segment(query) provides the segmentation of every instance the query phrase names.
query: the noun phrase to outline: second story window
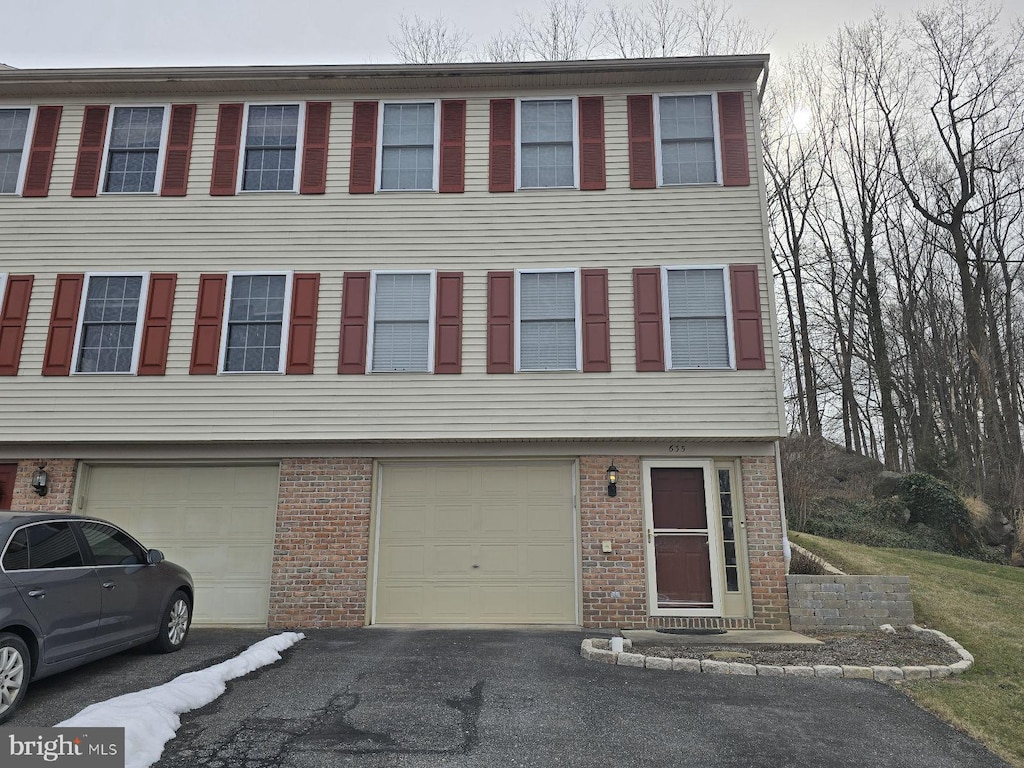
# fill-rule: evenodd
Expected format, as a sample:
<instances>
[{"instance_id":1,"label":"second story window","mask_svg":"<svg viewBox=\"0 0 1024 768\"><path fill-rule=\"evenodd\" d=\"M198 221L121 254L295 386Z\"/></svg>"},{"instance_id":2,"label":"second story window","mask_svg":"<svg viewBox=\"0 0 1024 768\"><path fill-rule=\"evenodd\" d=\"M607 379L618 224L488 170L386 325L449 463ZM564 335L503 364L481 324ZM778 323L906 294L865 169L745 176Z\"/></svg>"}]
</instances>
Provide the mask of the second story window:
<instances>
[{"instance_id":1,"label":"second story window","mask_svg":"<svg viewBox=\"0 0 1024 768\"><path fill-rule=\"evenodd\" d=\"M690 96L663 96L658 99L658 126L660 137L660 184L667 185L714 183L718 182L718 171L716 161L714 101L710 95L694 95Z\"/></svg>"},{"instance_id":2,"label":"second story window","mask_svg":"<svg viewBox=\"0 0 1024 768\"><path fill-rule=\"evenodd\" d=\"M81 310L75 371L79 373L133 373L137 363L141 316L140 310L144 297L144 274L122 275L88 275Z\"/></svg>"},{"instance_id":3,"label":"second story window","mask_svg":"<svg viewBox=\"0 0 1024 768\"><path fill-rule=\"evenodd\" d=\"M19 108L17 109L0 109L0 194L18 194L20 180L31 113L30 108Z\"/></svg>"},{"instance_id":4,"label":"second story window","mask_svg":"<svg viewBox=\"0 0 1024 768\"><path fill-rule=\"evenodd\" d=\"M279 372L283 370L285 330L287 326L291 275L286 273L252 274L232 273L229 279L221 371L230 372Z\"/></svg>"},{"instance_id":5,"label":"second story window","mask_svg":"<svg viewBox=\"0 0 1024 768\"><path fill-rule=\"evenodd\" d=\"M729 309L727 299L726 272L724 268L708 268L667 269L665 284L669 344L668 367L673 369L688 368L730 368L731 364Z\"/></svg>"},{"instance_id":6,"label":"second story window","mask_svg":"<svg viewBox=\"0 0 1024 768\"><path fill-rule=\"evenodd\" d=\"M372 301L372 333L370 370L374 372L388 372L411 371L428 372L432 370L433 348L432 320L433 316L433 274L429 272L417 272L399 273L382 272L374 274Z\"/></svg>"},{"instance_id":7,"label":"second story window","mask_svg":"<svg viewBox=\"0 0 1024 768\"><path fill-rule=\"evenodd\" d=\"M518 292L518 369L524 371L559 370L580 370L579 317L579 298L578 273L574 270L517 272Z\"/></svg>"},{"instance_id":8,"label":"second story window","mask_svg":"<svg viewBox=\"0 0 1024 768\"><path fill-rule=\"evenodd\" d=\"M401 190L428 191L436 189L437 135L438 129L436 104L432 102L422 103L384 103L381 133L379 190Z\"/></svg>"},{"instance_id":9,"label":"second story window","mask_svg":"<svg viewBox=\"0 0 1024 768\"><path fill-rule=\"evenodd\" d=\"M520 148L519 187L524 188L573 188L576 184L575 155L574 103L572 99L524 100L520 102Z\"/></svg>"},{"instance_id":10,"label":"second story window","mask_svg":"<svg viewBox=\"0 0 1024 768\"><path fill-rule=\"evenodd\" d=\"M114 107L112 112L106 163L106 171L103 191L110 193L148 193L156 191L165 121L165 108L161 106Z\"/></svg>"},{"instance_id":11,"label":"second story window","mask_svg":"<svg viewBox=\"0 0 1024 768\"><path fill-rule=\"evenodd\" d=\"M244 162L241 185L243 191L294 191L296 187L296 162L298 154L301 117L300 104L268 105L254 105L247 106L247 115L244 146Z\"/></svg>"}]
</instances>

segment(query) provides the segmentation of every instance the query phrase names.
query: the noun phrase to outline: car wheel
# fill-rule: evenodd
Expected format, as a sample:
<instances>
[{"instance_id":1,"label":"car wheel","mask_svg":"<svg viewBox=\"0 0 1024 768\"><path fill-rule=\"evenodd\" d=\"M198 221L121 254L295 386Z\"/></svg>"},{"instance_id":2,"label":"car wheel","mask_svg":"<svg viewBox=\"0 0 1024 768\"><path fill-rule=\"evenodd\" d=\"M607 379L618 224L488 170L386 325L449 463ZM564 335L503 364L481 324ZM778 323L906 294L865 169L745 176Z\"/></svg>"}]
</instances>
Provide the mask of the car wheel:
<instances>
[{"instance_id":1,"label":"car wheel","mask_svg":"<svg viewBox=\"0 0 1024 768\"><path fill-rule=\"evenodd\" d=\"M0 636L0 722L4 722L12 715L23 699L28 686L31 667L31 659L27 646L21 638L13 634L3 632Z\"/></svg>"},{"instance_id":2,"label":"car wheel","mask_svg":"<svg viewBox=\"0 0 1024 768\"><path fill-rule=\"evenodd\" d=\"M183 645L190 629L192 608L191 601L184 591L178 590L172 596L163 614L159 634L153 643L153 649L161 653L167 653L179 650Z\"/></svg>"}]
</instances>

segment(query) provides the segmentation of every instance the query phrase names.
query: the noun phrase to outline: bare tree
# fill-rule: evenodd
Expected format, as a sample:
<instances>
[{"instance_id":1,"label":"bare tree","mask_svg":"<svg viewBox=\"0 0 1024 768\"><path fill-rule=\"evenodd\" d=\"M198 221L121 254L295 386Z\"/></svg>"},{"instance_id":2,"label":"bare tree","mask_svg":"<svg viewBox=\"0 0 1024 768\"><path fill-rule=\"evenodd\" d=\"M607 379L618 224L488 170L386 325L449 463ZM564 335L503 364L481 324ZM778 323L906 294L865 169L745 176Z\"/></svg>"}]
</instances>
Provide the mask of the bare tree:
<instances>
[{"instance_id":1,"label":"bare tree","mask_svg":"<svg viewBox=\"0 0 1024 768\"><path fill-rule=\"evenodd\" d=\"M522 36L516 31L510 32L500 32L489 40L484 47L482 58L488 61L497 62L515 62L524 61L529 58Z\"/></svg>"},{"instance_id":2,"label":"bare tree","mask_svg":"<svg viewBox=\"0 0 1024 768\"><path fill-rule=\"evenodd\" d=\"M671 0L650 0L639 6L623 3L610 2L597 16L597 22L602 51L616 57L633 58L661 57L682 55L686 52L690 31L687 14Z\"/></svg>"},{"instance_id":3,"label":"bare tree","mask_svg":"<svg viewBox=\"0 0 1024 768\"><path fill-rule=\"evenodd\" d=\"M521 10L517 15L517 25L514 33L526 54L533 59L556 61L586 59L591 55L597 42L585 0L546 0L543 11L537 14Z\"/></svg>"},{"instance_id":4,"label":"bare tree","mask_svg":"<svg viewBox=\"0 0 1024 768\"><path fill-rule=\"evenodd\" d=\"M687 12L688 20L692 33L690 53L697 55L714 55L764 52L774 35L772 31L755 27L750 21L744 18L734 18L730 16L731 6L714 0L695 0Z\"/></svg>"},{"instance_id":5,"label":"bare tree","mask_svg":"<svg viewBox=\"0 0 1024 768\"><path fill-rule=\"evenodd\" d=\"M465 60L469 49L470 38L466 31L456 25L445 16L439 15L431 19L422 17L417 14L410 18L403 13L398 18L398 35L389 36L388 40L393 53L401 62L413 64L453 63Z\"/></svg>"}]
</instances>

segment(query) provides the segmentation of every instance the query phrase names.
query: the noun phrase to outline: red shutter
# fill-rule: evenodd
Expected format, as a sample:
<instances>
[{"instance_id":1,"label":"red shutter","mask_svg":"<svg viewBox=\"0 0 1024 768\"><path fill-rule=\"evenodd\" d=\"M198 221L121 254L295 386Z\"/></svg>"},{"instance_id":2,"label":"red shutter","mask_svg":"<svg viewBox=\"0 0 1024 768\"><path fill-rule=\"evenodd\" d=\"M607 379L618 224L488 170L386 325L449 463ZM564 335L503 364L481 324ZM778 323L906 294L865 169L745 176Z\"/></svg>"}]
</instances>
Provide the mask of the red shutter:
<instances>
[{"instance_id":1,"label":"red shutter","mask_svg":"<svg viewBox=\"0 0 1024 768\"><path fill-rule=\"evenodd\" d=\"M220 104L215 139L210 195L227 196L236 194L238 164L242 134L244 105L238 103Z\"/></svg>"},{"instance_id":2,"label":"red shutter","mask_svg":"<svg viewBox=\"0 0 1024 768\"><path fill-rule=\"evenodd\" d=\"M22 193L23 197L47 197L49 184L54 158L62 107L58 106L41 106L37 110L33 139L30 148L26 176Z\"/></svg>"},{"instance_id":3,"label":"red shutter","mask_svg":"<svg viewBox=\"0 0 1024 768\"><path fill-rule=\"evenodd\" d=\"M636 371L665 371L665 366L662 317L661 268L634 268L633 274L636 362Z\"/></svg>"},{"instance_id":4,"label":"red shutter","mask_svg":"<svg viewBox=\"0 0 1024 768\"><path fill-rule=\"evenodd\" d=\"M354 102L353 107L353 117L349 193L354 194L373 194L375 187L375 170L377 130L378 102Z\"/></svg>"},{"instance_id":5,"label":"red shutter","mask_svg":"<svg viewBox=\"0 0 1024 768\"><path fill-rule=\"evenodd\" d=\"M656 184L653 103L653 97L649 95L627 96L630 179L630 185L632 189L654 188Z\"/></svg>"},{"instance_id":6,"label":"red shutter","mask_svg":"<svg viewBox=\"0 0 1024 768\"><path fill-rule=\"evenodd\" d=\"M437 277L435 350L434 374L461 374L462 308L463 286L463 274L459 272L438 272Z\"/></svg>"},{"instance_id":7,"label":"red shutter","mask_svg":"<svg viewBox=\"0 0 1024 768\"><path fill-rule=\"evenodd\" d=\"M757 265L731 265L730 275L736 358L736 369L741 370L758 370L766 368L759 281Z\"/></svg>"},{"instance_id":8,"label":"red shutter","mask_svg":"<svg viewBox=\"0 0 1024 768\"><path fill-rule=\"evenodd\" d=\"M300 194L324 194L326 190L326 178L331 106L330 102L308 102L306 106L305 131L300 189Z\"/></svg>"},{"instance_id":9,"label":"red shutter","mask_svg":"<svg viewBox=\"0 0 1024 768\"><path fill-rule=\"evenodd\" d=\"M513 373L515 364L514 345L515 336L514 331L514 273L510 271L488 272L487 321L487 373Z\"/></svg>"},{"instance_id":10,"label":"red shutter","mask_svg":"<svg viewBox=\"0 0 1024 768\"><path fill-rule=\"evenodd\" d=\"M12 275L8 277L4 296L0 296L0 361L0 376L14 376L18 373L23 342L34 278L32 275Z\"/></svg>"},{"instance_id":11,"label":"red shutter","mask_svg":"<svg viewBox=\"0 0 1024 768\"><path fill-rule=\"evenodd\" d=\"M141 339L138 375L165 375L167 357L177 275L173 274L152 274L150 278L145 316Z\"/></svg>"},{"instance_id":12,"label":"red shutter","mask_svg":"<svg viewBox=\"0 0 1024 768\"><path fill-rule=\"evenodd\" d=\"M342 318L338 374L364 374L366 369L366 351L368 335L370 282L371 277L370 272L348 272L344 274L342 294Z\"/></svg>"},{"instance_id":13,"label":"red shutter","mask_svg":"<svg viewBox=\"0 0 1024 768\"><path fill-rule=\"evenodd\" d=\"M466 124L466 100L443 100L441 105L440 181L438 190L442 193L464 193Z\"/></svg>"},{"instance_id":14,"label":"red shutter","mask_svg":"<svg viewBox=\"0 0 1024 768\"><path fill-rule=\"evenodd\" d=\"M581 309L583 329L583 372L607 372L611 370L608 295L608 269L583 269L581 273Z\"/></svg>"},{"instance_id":15,"label":"red shutter","mask_svg":"<svg viewBox=\"0 0 1024 768\"><path fill-rule=\"evenodd\" d=\"M315 349L320 277L318 273L294 274L292 288L292 301L286 369L286 374L312 374L314 370Z\"/></svg>"},{"instance_id":16,"label":"red shutter","mask_svg":"<svg viewBox=\"0 0 1024 768\"><path fill-rule=\"evenodd\" d=\"M489 192L513 192L515 187L515 99L491 99L490 104Z\"/></svg>"},{"instance_id":17,"label":"red shutter","mask_svg":"<svg viewBox=\"0 0 1024 768\"><path fill-rule=\"evenodd\" d=\"M79 309L84 280L84 274L61 274L57 276L50 322L43 362L42 376L66 376L70 374L72 364L73 350L78 321Z\"/></svg>"},{"instance_id":18,"label":"red shutter","mask_svg":"<svg viewBox=\"0 0 1024 768\"><path fill-rule=\"evenodd\" d=\"M212 375L218 373L220 357L220 344L226 289L228 278L227 274L202 274L200 278L190 370L190 374Z\"/></svg>"},{"instance_id":19,"label":"red shutter","mask_svg":"<svg viewBox=\"0 0 1024 768\"><path fill-rule=\"evenodd\" d=\"M721 150L724 186L749 186L750 180L748 154L747 132L744 108L744 94L740 92L718 93L719 124L721 133Z\"/></svg>"},{"instance_id":20,"label":"red shutter","mask_svg":"<svg viewBox=\"0 0 1024 768\"><path fill-rule=\"evenodd\" d=\"M165 158L164 171L161 192L161 196L183 196L187 193L193 132L197 108L196 104L174 104L171 108Z\"/></svg>"},{"instance_id":21,"label":"red shutter","mask_svg":"<svg viewBox=\"0 0 1024 768\"><path fill-rule=\"evenodd\" d=\"M108 105L85 106L80 143L71 192L72 197L96 197L99 184L109 109Z\"/></svg>"},{"instance_id":22,"label":"red shutter","mask_svg":"<svg viewBox=\"0 0 1024 768\"><path fill-rule=\"evenodd\" d=\"M604 97L579 97L580 169L580 189L585 190L606 190L604 122Z\"/></svg>"}]
</instances>

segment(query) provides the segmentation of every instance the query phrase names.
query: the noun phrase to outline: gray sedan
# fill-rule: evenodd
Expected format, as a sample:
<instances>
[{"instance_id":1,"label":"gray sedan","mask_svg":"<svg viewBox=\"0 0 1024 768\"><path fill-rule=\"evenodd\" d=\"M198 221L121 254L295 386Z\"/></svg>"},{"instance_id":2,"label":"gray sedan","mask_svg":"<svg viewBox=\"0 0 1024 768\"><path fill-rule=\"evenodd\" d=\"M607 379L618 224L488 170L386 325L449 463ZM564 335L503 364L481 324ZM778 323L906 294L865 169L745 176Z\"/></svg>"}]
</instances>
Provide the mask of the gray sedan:
<instances>
[{"instance_id":1,"label":"gray sedan","mask_svg":"<svg viewBox=\"0 0 1024 768\"><path fill-rule=\"evenodd\" d=\"M148 642L156 652L176 652L184 643L190 628L194 593L192 579L185 569L164 559L159 550L147 550L122 529L102 520L77 516L0 511L0 724L10 717L24 697L29 681L45 677Z\"/></svg>"}]
</instances>

